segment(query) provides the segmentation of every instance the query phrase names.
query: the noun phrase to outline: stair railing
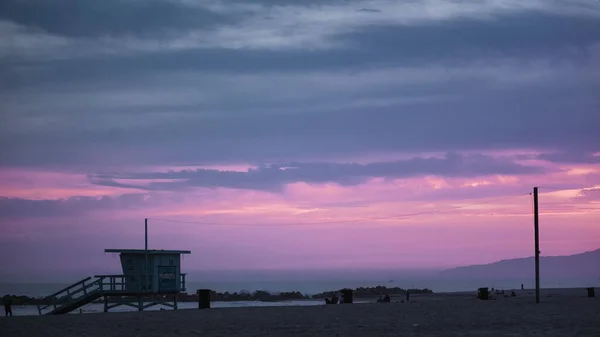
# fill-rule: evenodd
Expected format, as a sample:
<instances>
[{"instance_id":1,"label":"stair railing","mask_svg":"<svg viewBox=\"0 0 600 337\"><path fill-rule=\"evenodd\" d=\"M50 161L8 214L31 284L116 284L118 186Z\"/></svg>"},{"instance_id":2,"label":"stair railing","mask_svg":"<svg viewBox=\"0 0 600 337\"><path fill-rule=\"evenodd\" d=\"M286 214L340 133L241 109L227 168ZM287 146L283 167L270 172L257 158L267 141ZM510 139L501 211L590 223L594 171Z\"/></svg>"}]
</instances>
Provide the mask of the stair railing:
<instances>
[{"instance_id":1,"label":"stair railing","mask_svg":"<svg viewBox=\"0 0 600 337\"><path fill-rule=\"evenodd\" d=\"M92 277L88 277L86 278L58 291L53 294L46 297L42 300L44 303L51 302L48 304L38 304L37 306L38 312L41 316L45 310L52 307L52 310L56 310L59 306L70 302L82 296L86 296L90 291L97 290L95 289L90 289L98 286L98 283L95 281L90 283L86 283L92 279Z\"/></svg>"}]
</instances>

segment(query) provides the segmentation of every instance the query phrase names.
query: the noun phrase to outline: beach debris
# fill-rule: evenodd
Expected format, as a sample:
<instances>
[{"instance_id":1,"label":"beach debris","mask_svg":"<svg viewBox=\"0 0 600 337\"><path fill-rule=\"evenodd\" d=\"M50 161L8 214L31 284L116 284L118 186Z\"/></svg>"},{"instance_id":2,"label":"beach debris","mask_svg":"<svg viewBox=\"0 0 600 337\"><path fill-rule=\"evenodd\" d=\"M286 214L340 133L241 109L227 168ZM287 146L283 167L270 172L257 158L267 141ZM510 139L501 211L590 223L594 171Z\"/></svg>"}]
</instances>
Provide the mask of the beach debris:
<instances>
[{"instance_id":1,"label":"beach debris","mask_svg":"<svg viewBox=\"0 0 600 337\"><path fill-rule=\"evenodd\" d=\"M588 287L587 289L586 287L588 297L591 298L595 297L595 288L593 287Z\"/></svg>"},{"instance_id":2,"label":"beach debris","mask_svg":"<svg viewBox=\"0 0 600 337\"><path fill-rule=\"evenodd\" d=\"M475 298L482 300L488 300L489 298L489 289L486 287L481 287L483 288L479 288L477 292L477 297Z\"/></svg>"}]
</instances>

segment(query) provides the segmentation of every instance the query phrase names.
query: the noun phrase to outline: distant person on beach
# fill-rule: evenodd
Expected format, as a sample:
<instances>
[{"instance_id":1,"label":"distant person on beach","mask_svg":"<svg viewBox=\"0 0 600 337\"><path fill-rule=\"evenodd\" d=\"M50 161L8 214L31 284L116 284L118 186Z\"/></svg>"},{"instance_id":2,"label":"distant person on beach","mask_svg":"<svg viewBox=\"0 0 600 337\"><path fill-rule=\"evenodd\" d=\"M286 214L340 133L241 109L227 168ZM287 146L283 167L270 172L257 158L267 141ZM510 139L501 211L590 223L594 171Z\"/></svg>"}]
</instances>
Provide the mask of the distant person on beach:
<instances>
[{"instance_id":1,"label":"distant person on beach","mask_svg":"<svg viewBox=\"0 0 600 337\"><path fill-rule=\"evenodd\" d=\"M11 296L7 295L3 297L3 302L5 310L5 316L12 316L12 300Z\"/></svg>"},{"instance_id":2,"label":"distant person on beach","mask_svg":"<svg viewBox=\"0 0 600 337\"><path fill-rule=\"evenodd\" d=\"M521 290L524 290L524 284L521 284Z\"/></svg>"},{"instance_id":3,"label":"distant person on beach","mask_svg":"<svg viewBox=\"0 0 600 337\"><path fill-rule=\"evenodd\" d=\"M325 300L326 304L338 304L339 298L334 294L330 297L332 298L326 297Z\"/></svg>"},{"instance_id":4,"label":"distant person on beach","mask_svg":"<svg viewBox=\"0 0 600 337\"><path fill-rule=\"evenodd\" d=\"M389 295L387 294L384 295L386 296L380 295L379 297L377 301L377 302L382 303L386 303L391 302L391 299Z\"/></svg>"},{"instance_id":5,"label":"distant person on beach","mask_svg":"<svg viewBox=\"0 0 600 337\"><path fill-rule=\"evenodd\" d=\"M406 294L406 300L407 302L410 301L410 293L407 289Z\"/></svg>"}]
</instances>

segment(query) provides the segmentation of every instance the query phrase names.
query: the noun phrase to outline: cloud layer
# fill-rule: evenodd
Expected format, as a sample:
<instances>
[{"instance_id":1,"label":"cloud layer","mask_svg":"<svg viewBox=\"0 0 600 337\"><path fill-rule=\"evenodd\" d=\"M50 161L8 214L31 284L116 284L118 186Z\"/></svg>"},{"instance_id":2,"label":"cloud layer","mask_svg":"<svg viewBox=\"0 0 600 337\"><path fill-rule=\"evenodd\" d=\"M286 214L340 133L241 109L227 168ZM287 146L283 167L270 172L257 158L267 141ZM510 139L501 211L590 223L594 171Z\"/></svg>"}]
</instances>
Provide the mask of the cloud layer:
<instances>
[{"instance_id":1,"label":"cloud layer","mask_svg":"<svg viewBox=\"0 0 600 337\"><path fill-rule=\"evenodd\" d=\"M597 5L586 1L315 1L311 2L131 1L111 1L73 8L60 1L9 1L2 4L0 22L3 38L0 51L5 64L0 89L2 125L0 165L46 165L201 164L227 162L313 161L329 157L393 151L456 151L470 149L532 148L554 150L581 148L596 152L599 140L593 126L598 123L599 102L594 94L600 89L599 67L600 43ZM73 20L60 19L68 14Z\"/></svg>"},{"instance_id":2,"label":"cloud layer","mask_svg":"<svg viewBox=\"0 0 600 337\"><path fill-rule=\"evenodd\" d=\"M0 256L22 253L25 262L6 262L6 269L53 264L43 259L67 241L73 243L74 257L60 255L60 262L76 267L84 254L114 245L140 245L139 224L149 216L153 222L153 245L165 248L188 248L215 260L193 259L196 266L216 268L308 266L328 268L361 264L365 266L454 265L530 254L531 187L541 186L544 251L570 253L600 245L597 224L600 152L600 5L591 0L468 0L464 1L320 0L295 1L287 0L127 0L79 1L76 6L64 0L6 0L0 2L0 244ZM427 216L397 217L413 213ZM347 241L356 243L349 252ZM183 221L159 223L160 219Z\"/></svg>"},{"instance_id":3,"label":"cloud layer","mask_svg":"<svg viewBox=\"0 0 600 337\"><path fill-rule=\"evenodd\" d=\"M239 189L264 190L278 190L288 184L301 182L311 184L334 183L345 186L349 186L361 184L372 178L384 178L389 179L414 177L430 175L449 177L464 177L471 178L479 176L537 174L544 173L545 169L540 167L523 165L512 162L508 159L499 159L483 155L465 155L450 153L441 158L415 158L392 162L384 162L364 164L314 163L297 163L275 164L250 169L246 172L226 171L211 169L184 170L159 173L141 173L110 175L106 174L91 176L91 181L97 185L131 188L139 185L117 182L116 179L127 180L164 180L160 182L152 182L146 187L141 188L170 190L191 187L221 187ZM174 179L179 181L168 181Z\"/></svg>"}]
</instances>

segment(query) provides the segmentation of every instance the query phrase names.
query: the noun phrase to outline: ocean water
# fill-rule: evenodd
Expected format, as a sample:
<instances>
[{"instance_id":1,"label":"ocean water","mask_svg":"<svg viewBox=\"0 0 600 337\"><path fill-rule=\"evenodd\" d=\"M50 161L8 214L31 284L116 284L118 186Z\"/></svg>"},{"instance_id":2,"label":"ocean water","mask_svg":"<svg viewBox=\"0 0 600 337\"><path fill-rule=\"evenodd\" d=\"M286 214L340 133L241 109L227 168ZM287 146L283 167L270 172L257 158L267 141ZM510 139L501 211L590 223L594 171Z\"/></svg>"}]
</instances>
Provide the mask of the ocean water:
<instances>
[{"instance_id":1,"label":"ocean water","mask_svg":"<svg viewBox=\"0 0 600 337\"><path fill-rule=\"evenodd\" d=\"M311 295L327 291L338 290L344 288L373 287L378 286L409 288L428 288L438 292L448 292L472 290L485 285L481 284L492 284L491 287L502 288L513 288L520 287L520 282L496 281L492 282L478 281L450 281L438 282L434 280L383 280L379 281L369 280L350 280L346 281L336 280L301 281L289 280L280 280L276 281L215 281L201 282L187 281L185 293L195 293L197 289L209 289L219 292L250 292L261 290L272 292L297 291L307 295ZM0 296L5 294L22 295L32 297L45 297L70 285L72 283L0 283Z\"/></svg>"},{"instance_id":2,"label":"ocean water","mask_svg":"<svg viewBox=\"0 0 600 337\"><path fill-rule=\"evenodd\" d=\"M351 280L303 280L229 281L220 281L214 280L202 282L190 280L186 283L186 293L195 293L197 289L207 288L219 292L252 292L258 290L263 290L272 292L295 291L308 295L345 288L371 287L378 286L409 288L427 288L437 292L452 292L473 291L480 287L486 287L500 289L520 289L522 283L527 288L534 288L534 278L524 279L443 279L432 277L415 278ZM47 296L72 284L66 283L0 283L0 296L5 294L22 295L33 297L42 297ZM541 278L541 288L561 288L596 287L600 286L600 281L596 279L571 278L557 279L547 279Z\"/></svg>"}]
</instances>

